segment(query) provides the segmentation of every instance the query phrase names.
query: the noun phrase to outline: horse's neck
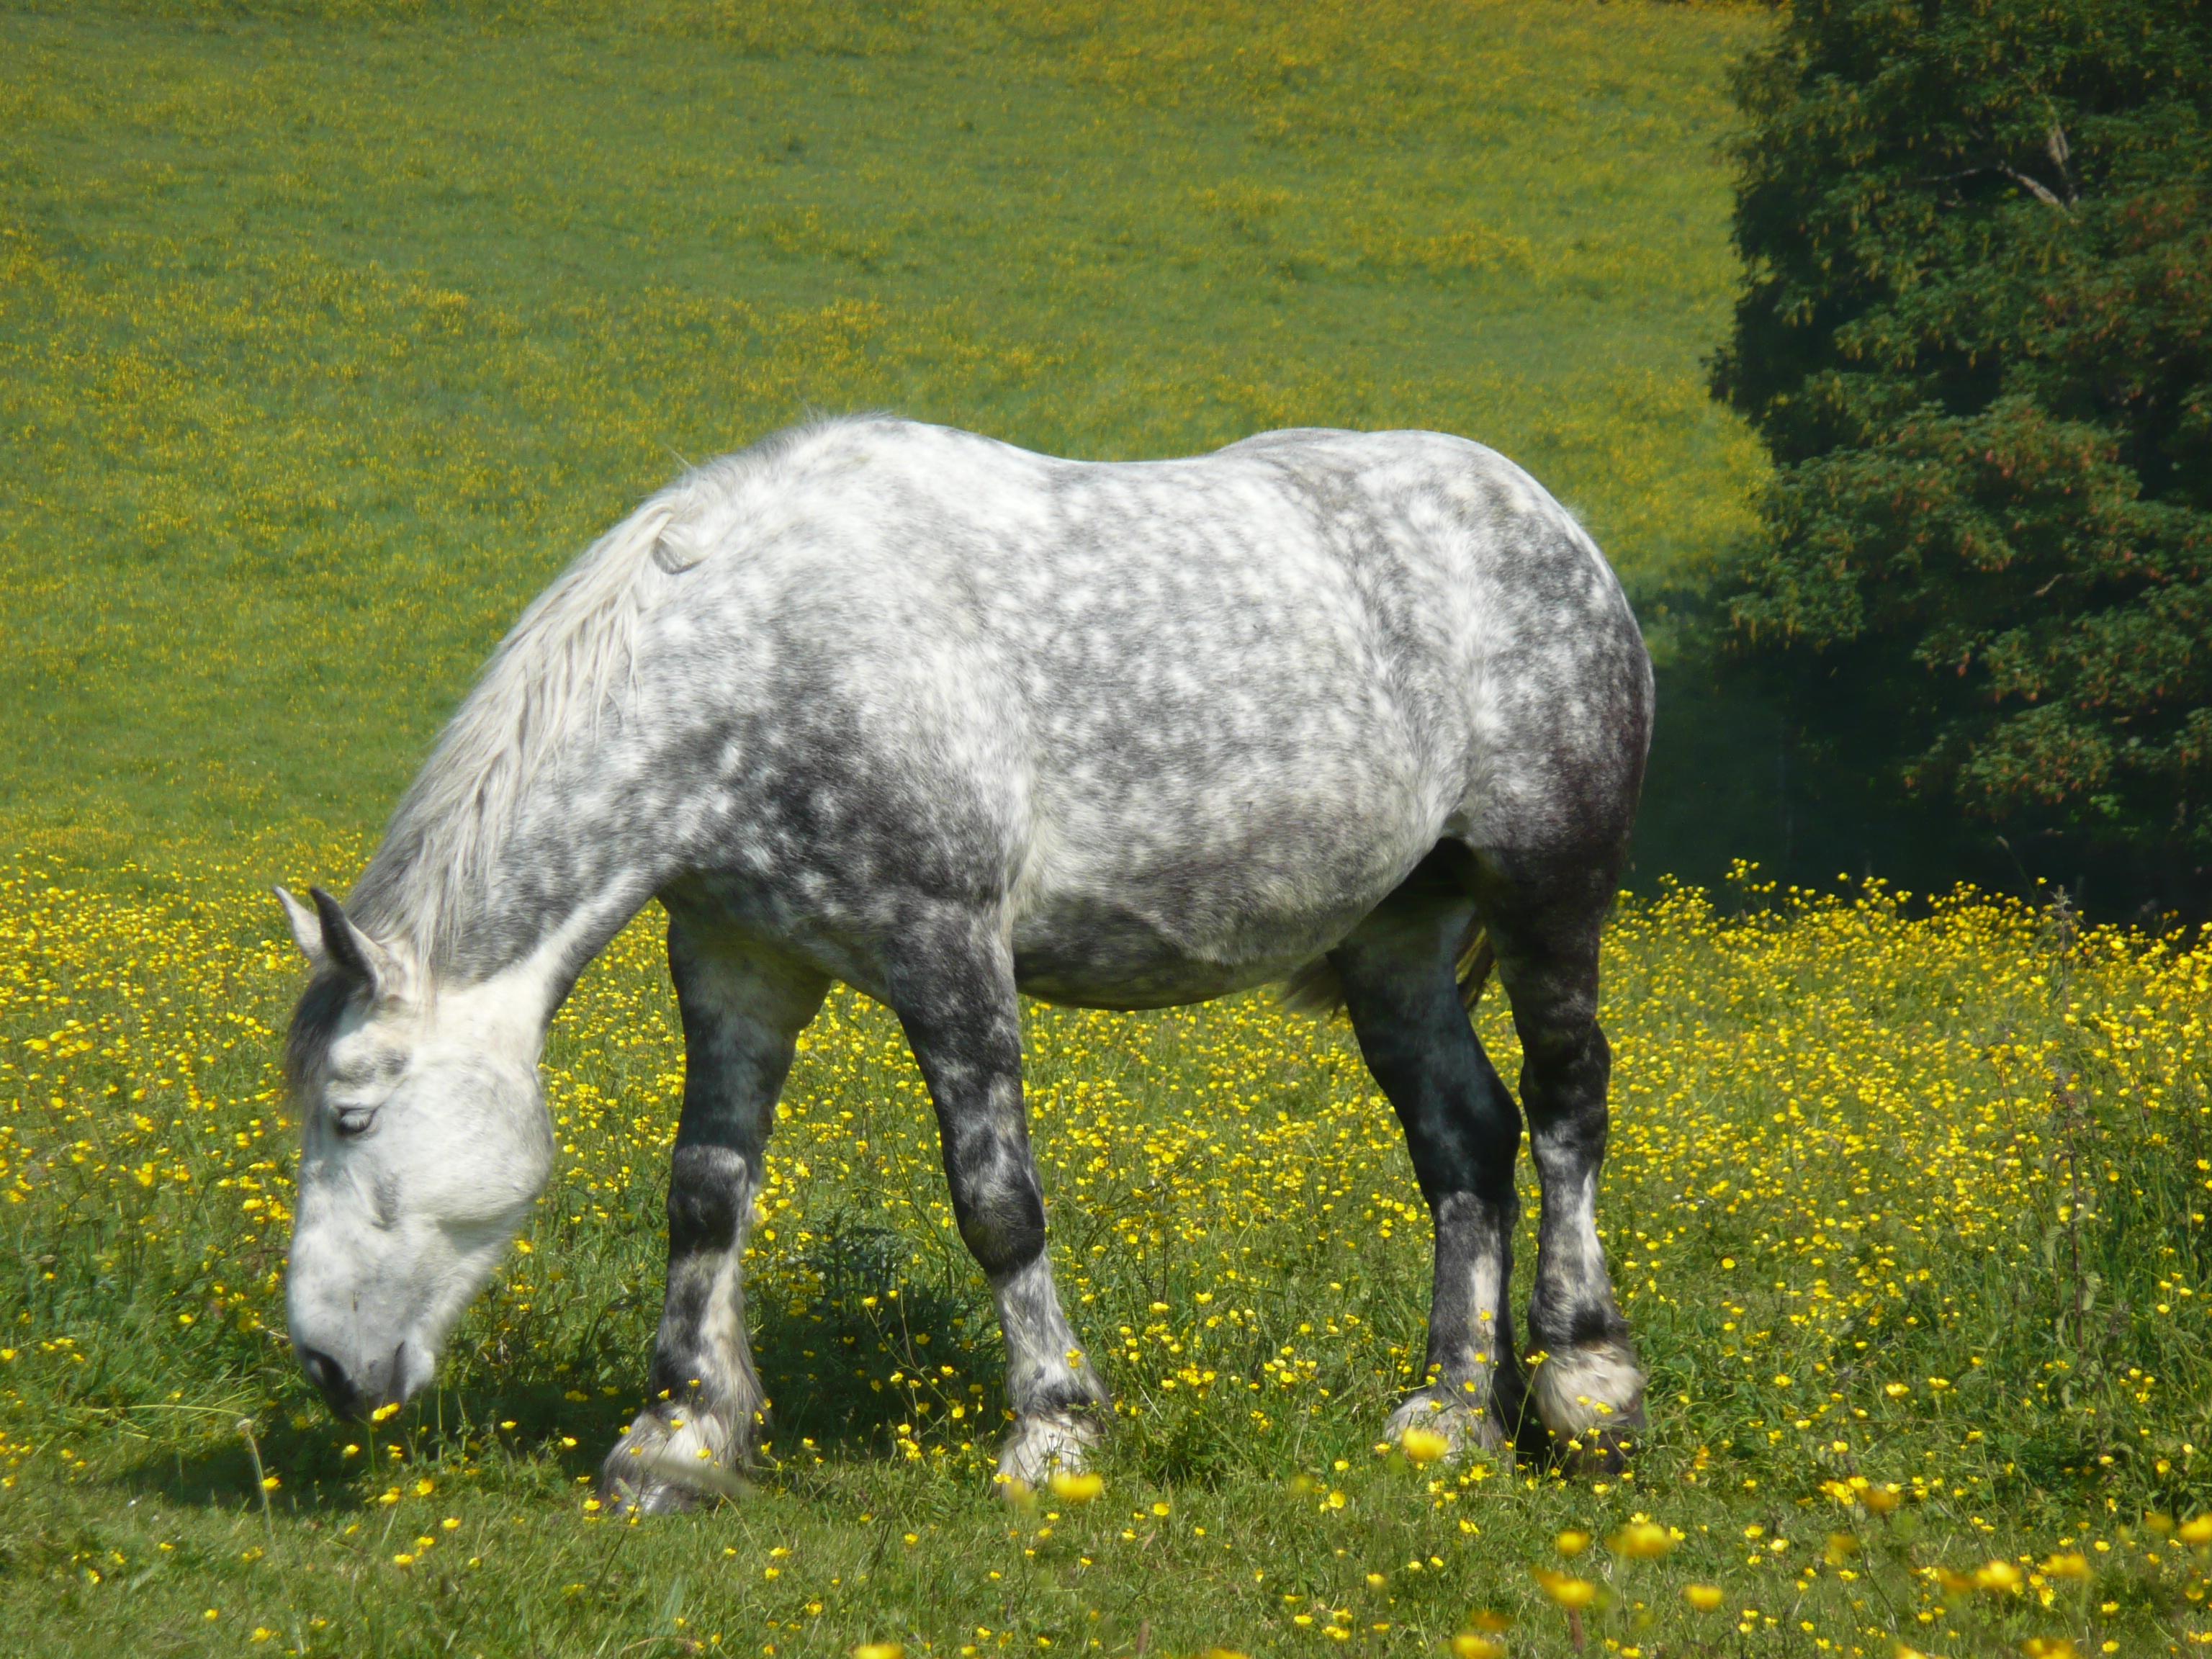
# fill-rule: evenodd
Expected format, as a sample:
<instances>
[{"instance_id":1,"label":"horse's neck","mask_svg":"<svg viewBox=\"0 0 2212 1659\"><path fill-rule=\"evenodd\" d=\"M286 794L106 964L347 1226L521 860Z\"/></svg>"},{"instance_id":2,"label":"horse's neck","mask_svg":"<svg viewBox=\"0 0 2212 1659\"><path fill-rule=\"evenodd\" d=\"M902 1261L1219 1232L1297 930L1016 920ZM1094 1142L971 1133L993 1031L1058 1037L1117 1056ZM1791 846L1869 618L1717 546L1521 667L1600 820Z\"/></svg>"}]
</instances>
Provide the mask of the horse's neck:
<instances>
[{"instance_id":1,"label":"horse's neck","mask_svg":"<svg viewBox=\"0 0 2212 1659\"><path fill-rule=\"evenodd\" d=\"M648 899L659 883L654 873L611 854L618 838L577 814L528 811L495 847L478 850L430 825L386 838L356 890L362 911L356 918L374 935L381 926L402 936L416 954L433 994L443 996L483 986L489 1006L506 1007L516 1019L535 1020L539 1035L583 969Z\"/></svg>"}]
</instances>

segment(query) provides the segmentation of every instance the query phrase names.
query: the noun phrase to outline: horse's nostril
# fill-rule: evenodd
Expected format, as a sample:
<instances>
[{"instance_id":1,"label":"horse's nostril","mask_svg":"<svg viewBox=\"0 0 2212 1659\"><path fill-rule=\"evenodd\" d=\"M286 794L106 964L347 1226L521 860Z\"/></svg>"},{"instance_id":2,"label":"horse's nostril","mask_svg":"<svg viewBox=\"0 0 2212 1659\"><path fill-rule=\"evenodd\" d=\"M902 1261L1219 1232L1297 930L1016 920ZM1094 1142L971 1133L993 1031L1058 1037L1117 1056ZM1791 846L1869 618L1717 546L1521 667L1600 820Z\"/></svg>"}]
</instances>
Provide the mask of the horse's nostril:
<instances>
[{"instance_id":1,"label":"horse's nostril","mask_svg":"<svg viewBox=\"0 0 2212 1659\"><path fill-rule=\"evenodd\" d=\"M333 1358L312 1348L303 1347L297 1350L299 1362L309 1382L321 1393L334 1413L341 1416L351 1415L355 1401L355 1389L342 1367Z\"/></svg>"}]
</instances>

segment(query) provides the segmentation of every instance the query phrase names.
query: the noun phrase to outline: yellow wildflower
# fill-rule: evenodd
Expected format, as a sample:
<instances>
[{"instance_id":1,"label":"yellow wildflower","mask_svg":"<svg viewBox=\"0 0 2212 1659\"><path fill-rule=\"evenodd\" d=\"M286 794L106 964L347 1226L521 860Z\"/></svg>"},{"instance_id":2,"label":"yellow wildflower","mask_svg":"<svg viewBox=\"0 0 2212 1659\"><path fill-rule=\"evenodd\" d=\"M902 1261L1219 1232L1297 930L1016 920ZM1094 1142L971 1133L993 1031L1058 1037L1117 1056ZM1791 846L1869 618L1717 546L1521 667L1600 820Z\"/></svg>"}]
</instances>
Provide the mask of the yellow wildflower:
<instances>
[{"instance_id":1,"label":"yellow wildflower","mask_svg":"<svg viewBox=\"0 0 2212 1659\"><path fill-rule=\"evenodd\" d=\"M1536 1568L1534 1574L1546 1594L1564 1608L1577 1610L1589 1605L1596 1596L1596 1586L1589 1581L1552 1570Z\"/></svg>"},{"instance_id":2,"label":"yellow wildflower","mask_svg":"<svg viewBox=\"0 0 2212 1659\"><path fill-rule=\"evenodd\" d=\"M1415 1426L1407 1428L1401 1437L1401 1447L1408 1462L1418 1467L1433 1463L1445 1457L1450 1450L1450 1442L1445 1435Z\"/></svg>"}]
</instances>

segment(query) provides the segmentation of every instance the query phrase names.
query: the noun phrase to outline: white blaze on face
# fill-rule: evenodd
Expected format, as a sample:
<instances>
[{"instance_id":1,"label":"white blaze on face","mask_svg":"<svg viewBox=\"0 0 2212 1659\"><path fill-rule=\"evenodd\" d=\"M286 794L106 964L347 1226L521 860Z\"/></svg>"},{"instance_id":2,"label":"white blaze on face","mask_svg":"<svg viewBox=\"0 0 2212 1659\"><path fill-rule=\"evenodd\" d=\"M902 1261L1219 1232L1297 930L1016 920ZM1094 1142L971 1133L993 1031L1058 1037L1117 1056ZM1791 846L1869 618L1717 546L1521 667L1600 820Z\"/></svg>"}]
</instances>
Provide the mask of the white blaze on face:
<instances>
[{"instance_id":1,"label":"white blaze on face","mask_svg":"<svg viewBox=\"0 0 2212 1659\"><path fill-rule=\"evenodd\" d=\"M405 1400L431 1379L444 1340L525 1218L551 1169L553 1139L535 1074L534 999L520 977L447 992L428 1005L409 993L388 952L380 952L377 979L355 987L323 1049L299 1079L305 1121L286 1298L291 1337L303 1368L337 1409L358 1411ZM331 954L309 951L319 969L331 969Z\"/></svg>"}]
</instances>

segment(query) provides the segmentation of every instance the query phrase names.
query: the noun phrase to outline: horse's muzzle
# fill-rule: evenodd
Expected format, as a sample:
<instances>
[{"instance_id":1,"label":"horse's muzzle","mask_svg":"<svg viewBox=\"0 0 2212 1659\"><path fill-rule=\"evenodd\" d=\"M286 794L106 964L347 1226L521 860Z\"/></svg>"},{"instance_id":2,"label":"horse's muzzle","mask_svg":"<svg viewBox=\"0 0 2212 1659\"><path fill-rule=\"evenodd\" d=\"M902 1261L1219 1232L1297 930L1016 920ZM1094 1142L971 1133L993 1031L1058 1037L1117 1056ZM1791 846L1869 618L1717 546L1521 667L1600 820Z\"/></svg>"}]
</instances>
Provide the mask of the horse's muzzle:
<instances>
[{"instance_id":1,"label":"horse's muzzle","mask_svg":"<svg viewBox=\"0 0 2212 1659\"><path fill-rule=\"evenodd\" d=\"M343 1420L365 1417L370 1404L354 1379L349 1376L340 1362L314 1348L302 1347L296 1351L299 1362L309 1382L319 1391L332 1413Z\"/></svg>"}]
</instances>

